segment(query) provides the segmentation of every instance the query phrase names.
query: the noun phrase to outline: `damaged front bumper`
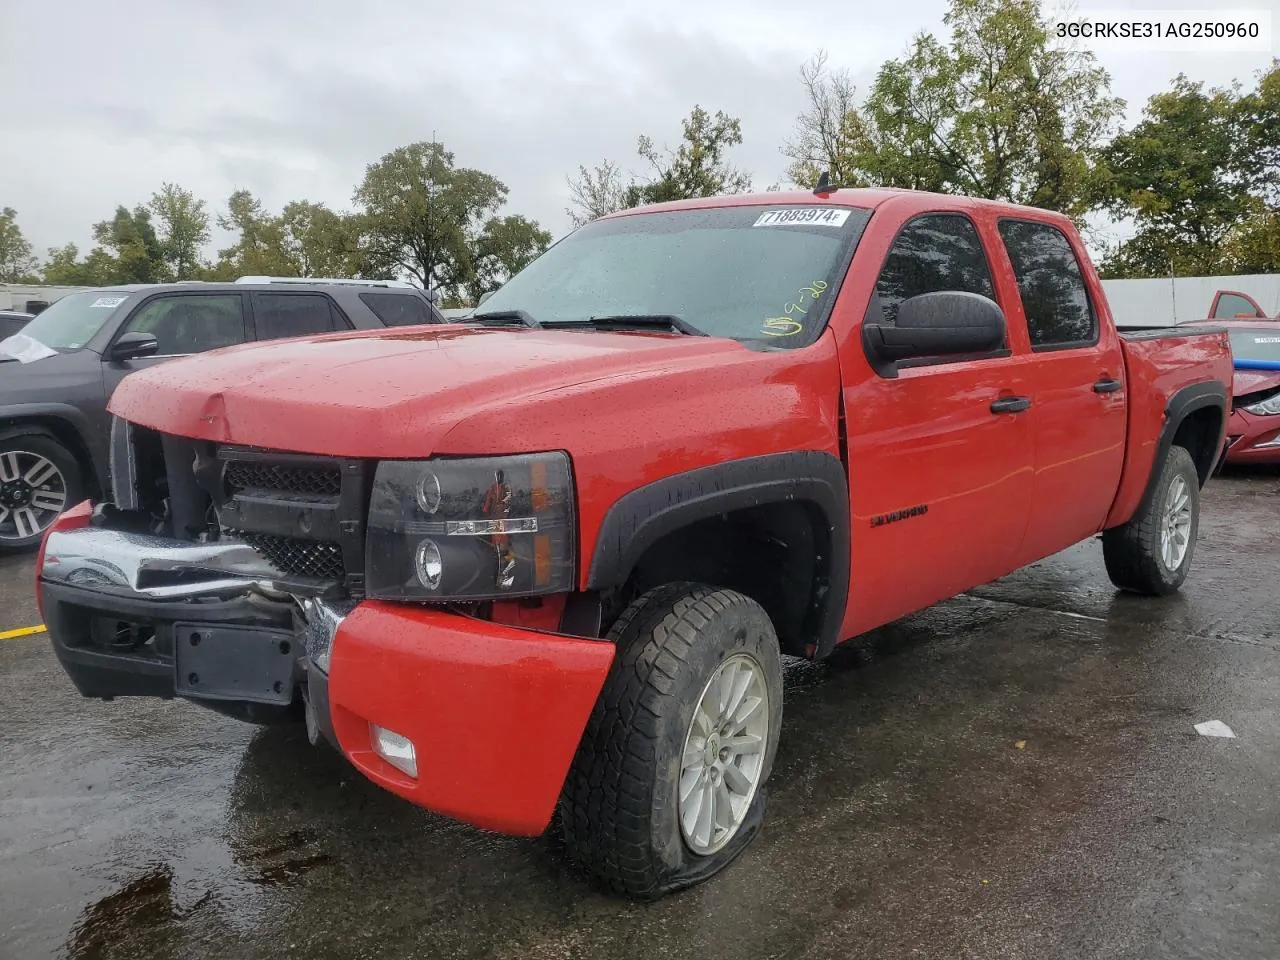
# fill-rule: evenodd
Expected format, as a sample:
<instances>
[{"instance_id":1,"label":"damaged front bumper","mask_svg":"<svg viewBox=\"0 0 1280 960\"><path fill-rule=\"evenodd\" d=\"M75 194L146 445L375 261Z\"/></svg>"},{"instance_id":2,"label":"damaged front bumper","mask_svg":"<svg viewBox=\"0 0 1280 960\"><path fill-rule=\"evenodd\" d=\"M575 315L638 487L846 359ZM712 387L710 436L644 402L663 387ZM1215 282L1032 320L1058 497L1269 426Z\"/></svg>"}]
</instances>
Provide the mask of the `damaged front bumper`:
<instances>
[{"instance_id":1,"label":"damaged front bumper","mask_svg":"<svg viewBox=\"0 0 1280 960\"><path fill-rule=\"evenodd\" d=\"M79 691L86 697L147 696L166 698L181 697L254 723L292 718L313 699L323 697L327 679L322 668L345 610L314 598L297 598L276 587L277 572L248 545L237 543L193 543L90 526L68 529L56 525L45 541L39 577L41 604L55 654Z\"/></svg>"},{"instance_id":2,"label":"damaged front bumper","mask_svg":"<svg viewBox=\"0 0 1280 960\"><path fill-rule=\"evenodd\" d=\"M305 712L311 739L327 738L369 779L415 804L484 828L517 835L539 835L548 825L579 740L613 659L613 644L516 628L417 605L371 601L356 604L283 590L276 572L253 549L238 543L190 543L84 525L74 519L54 526L46 539L38 574L41 601L55 654L85 697L145 696L185 698L245 720L267 722ZM379 727L411 742L417 762L413 777L379 755L372 731Z\"/></svg>"}]
</instances>

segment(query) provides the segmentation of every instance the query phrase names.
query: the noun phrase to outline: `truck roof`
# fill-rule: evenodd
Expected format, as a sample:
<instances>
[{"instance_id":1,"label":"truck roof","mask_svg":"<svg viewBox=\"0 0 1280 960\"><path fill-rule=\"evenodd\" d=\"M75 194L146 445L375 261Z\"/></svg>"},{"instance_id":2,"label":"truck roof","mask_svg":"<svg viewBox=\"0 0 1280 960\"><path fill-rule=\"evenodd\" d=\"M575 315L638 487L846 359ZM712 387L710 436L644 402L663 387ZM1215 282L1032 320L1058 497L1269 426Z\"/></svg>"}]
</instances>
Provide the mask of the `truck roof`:
<instances>
[{"instance_id":1,"label":"truck roof","mask_svg":"<svg viewBox=\"0 0 1280 960\"><path fill-rule=\"evenodd\" d=\"M1038 218L1050 218L1068 220L1064 215L1050 210L1000 201L949 194L893 188L831 188L829 192L818 193L808 190L776 191L721 195L672 201L627 209L613 213L601 218L606 219L646 213L705 208L744 206L783 206L815 205L873 209L894 198L911 197L924 201L934 197L940 204L951 206L960 203L1012 212L1034 213Z\"/></svg>"}]
</instances>

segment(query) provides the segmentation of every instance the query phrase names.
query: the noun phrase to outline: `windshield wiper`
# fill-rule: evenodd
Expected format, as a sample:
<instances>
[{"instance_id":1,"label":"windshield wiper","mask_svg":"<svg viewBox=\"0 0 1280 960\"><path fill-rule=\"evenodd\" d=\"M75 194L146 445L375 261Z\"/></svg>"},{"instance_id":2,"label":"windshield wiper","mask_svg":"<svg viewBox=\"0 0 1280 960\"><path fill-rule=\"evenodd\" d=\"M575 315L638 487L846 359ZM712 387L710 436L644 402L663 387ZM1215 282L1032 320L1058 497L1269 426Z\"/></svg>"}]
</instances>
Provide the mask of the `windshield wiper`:
<instances>
[{"instance_id":1,"label":"windshield wiper","mask_svg":"<svg viewBox=\"0 0 1280 960\"><path fill-rule=\"evenodd\" d=\"M706 336L710 335L677 316L666 314L625 314L591 317L584 321L569 321L554 325L567 327L588 326L597 329L661 329L693 336Z\"/></svg>"},{"instance_id":2,"label":"windshield wiper","mask_svg":"<svg viewBox=\"0 0 1280 960\"><path fill-rule=\"evenodd\" d=\"M465 320L488 324L501 325L515 322L534 329L540 328L542 324L524 310L512 309L472 315Z\"/></svg>"}]
</instances>

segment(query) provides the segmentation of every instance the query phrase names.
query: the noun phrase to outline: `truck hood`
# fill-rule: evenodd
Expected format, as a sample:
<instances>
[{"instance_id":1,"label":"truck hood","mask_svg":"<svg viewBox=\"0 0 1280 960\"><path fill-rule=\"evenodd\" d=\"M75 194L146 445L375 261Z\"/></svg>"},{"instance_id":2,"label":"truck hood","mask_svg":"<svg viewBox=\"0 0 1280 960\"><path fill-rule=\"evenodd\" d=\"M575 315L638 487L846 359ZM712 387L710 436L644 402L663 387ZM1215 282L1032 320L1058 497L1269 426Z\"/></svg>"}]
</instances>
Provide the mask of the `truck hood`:
<instances>
[{"instance_id":1,"label":"truck hood","mask_svg":"<svg viewBox=\"0 0 1280 960\"><path fill-rule=\"evenodd\" d=\"M108 409L126 420L173 435L282 450L352 457L414 457L451 452L440 443L453 426L474 415L499 410L515 423L524 400L594 382L660 376L768 357L733 340L663 334L439 326L428 329L332 335L233 347L159 365L127 376L114 393Z\"/></svg>"}]
</instances>

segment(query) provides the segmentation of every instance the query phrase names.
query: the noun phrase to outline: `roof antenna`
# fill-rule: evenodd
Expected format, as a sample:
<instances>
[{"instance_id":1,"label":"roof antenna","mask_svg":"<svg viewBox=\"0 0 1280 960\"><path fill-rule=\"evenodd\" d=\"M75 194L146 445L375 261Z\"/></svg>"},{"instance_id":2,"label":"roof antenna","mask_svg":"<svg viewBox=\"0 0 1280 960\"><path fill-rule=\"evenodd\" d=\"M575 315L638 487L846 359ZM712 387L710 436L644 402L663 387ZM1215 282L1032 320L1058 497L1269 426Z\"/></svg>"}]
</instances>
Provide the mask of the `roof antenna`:
<instances>
[{"instance_id":1,"label":"roof antenna","mask_svg":"<svg viewBox=\"0 0 1280 960\"><path fill-rule=\"evenodd\" d=\"M814 194L819 195L830 192L830 175L829 171L825 170L820 173L817 183L813 191Z\"/></svg>"}]
</instances>

